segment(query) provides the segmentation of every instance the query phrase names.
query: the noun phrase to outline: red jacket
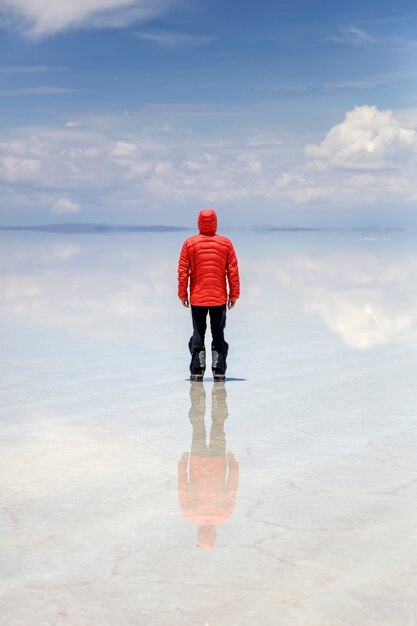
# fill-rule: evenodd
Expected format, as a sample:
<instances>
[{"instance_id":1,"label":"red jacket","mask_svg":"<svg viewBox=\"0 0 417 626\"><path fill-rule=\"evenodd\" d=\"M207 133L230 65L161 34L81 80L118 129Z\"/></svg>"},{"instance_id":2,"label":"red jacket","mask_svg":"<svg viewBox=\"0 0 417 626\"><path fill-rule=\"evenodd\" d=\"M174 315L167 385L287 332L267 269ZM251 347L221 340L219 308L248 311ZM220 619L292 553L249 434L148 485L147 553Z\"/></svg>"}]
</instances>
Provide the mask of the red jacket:
<instances>
[{"instance_id":1,"label":"red jacket","mask_svg":"<svg viewBox=\"0 0 417 626\"><path fill-rule=\"evenodd\" d=\"M234 301L240 296L240 288L238 262L232 243L228 238L216 234L217 224L217 217L214 210L204 210L200 212L198 220L199 234L188 238L184 243L181 252L178 265L178 297L182 300L188 299L188 284L190 280L190 304L198 306L217 306L225 304L228 300L226 278L229 286L229 298Z\"/></svg>"}]
</instances>

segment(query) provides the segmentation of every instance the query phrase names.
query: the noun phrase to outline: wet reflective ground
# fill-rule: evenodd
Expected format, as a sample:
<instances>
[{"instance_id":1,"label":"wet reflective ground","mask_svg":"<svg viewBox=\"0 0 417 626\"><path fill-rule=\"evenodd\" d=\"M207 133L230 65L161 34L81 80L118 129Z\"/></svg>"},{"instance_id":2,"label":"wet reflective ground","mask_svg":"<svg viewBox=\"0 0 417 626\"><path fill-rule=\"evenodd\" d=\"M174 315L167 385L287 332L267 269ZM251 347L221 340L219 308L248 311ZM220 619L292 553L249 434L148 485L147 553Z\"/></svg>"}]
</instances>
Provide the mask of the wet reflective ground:
<instances>
[{"instance_id":1,"label":"wet reflective ground","mask_svg":"<svg viewBox=\"0 0 417 626\"><path fill-rule=\"evenodd\" d=\"M191 329L190 313L176 301L176 264L183 233L68 236L34 233L0 234L1 435L0 481L1 519L1 624L17 626L197 625L222 626L405 626L417 624L417 387L417 234L231 233L239 258L242 277L242 298L228 316L229 367L227 383L213 383L209 374L203 384L187 382L187 344Z\"/></svg>"}]
</instances>

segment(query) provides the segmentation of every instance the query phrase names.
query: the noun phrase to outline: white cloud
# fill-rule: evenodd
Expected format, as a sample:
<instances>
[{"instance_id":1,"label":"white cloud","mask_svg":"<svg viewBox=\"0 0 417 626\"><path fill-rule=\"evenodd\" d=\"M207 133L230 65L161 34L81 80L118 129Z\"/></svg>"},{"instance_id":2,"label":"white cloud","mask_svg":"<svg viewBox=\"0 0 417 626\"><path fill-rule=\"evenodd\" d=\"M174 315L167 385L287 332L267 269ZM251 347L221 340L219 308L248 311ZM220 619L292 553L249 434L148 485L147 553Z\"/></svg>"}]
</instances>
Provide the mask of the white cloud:
<instances>
[{"instance_id":1,"label":"white cloud","mask_svg":"<svg viewBox=\"0 0 417 626\"><path fill-rule=\"evenodd\" d=\"M355 89L371 89L381 84L380 82L373 80L352 80L350 81L343 81L325 82L323 85L324 89L328 90Z\"/></svg>"},{"instance_id":2,"label":"white cloud","mask_svg":"<svg viewBox=\"0 0 417 626\"><path fill-rule=\"evenodd\" d=\"M15 206L33 208L35 198L39 194L38 207L50 207L58 197L70 196L73 202L80 202L80 193L86 190L90 202L108 214L117 208L125 212L124 219L146 220L149 213L143 207L160 211L162 221L172 219L172 205L179 209L208 203L245 210L249 219L249 207L259 206L271 215L277 206L319 208L330 215L358 213L365 207L411 207L417 198L417 132L398 119L391 111L379 111L376 107L362 106L347 113L345 118L325 135L321 143L305 145L303 138L276 131L254 134L253 130L240 138L206 136L201 133L183 133L181 119L167 110L156 112L156 122L132 115L115 119L108 117L101 120L82 119L63 127L22 129L18 136L0 142L0 182L3 186L0 202L6 209ZM164 123L171 124L171 133L160 132ZM313 223L316 215L312 212L306 216L306 223ZM46 193L53 195L46 203L40 195ZM83 202L84 213L89 210Z\"/></svg>"},{"instance_id":3,"label":"white cloud","mask_svg":"<svg viewBox=\"0 0 417 626\"><path fill-rule=\"evenodd\" d=\"M65 123L65 125L66 127L71 128L76 128L81 126L82 124L79 122L71 120L70 120Z\"/></svg>"},{"instance_id":4,"label":"white cloud","mask_svg":"<svg viewBox=\"0 0 417 626\"><path fill-rule=\"evenodd\" d=\"M63 66L0 66L0 74L13 74L40 73L44 73L62 71L66 70L67 68Z\"/></svg>"},{"instance_id":5,"label":"white cloud","mask_svg":"<svg viewBox=\"0 0 417 626\"><path fill-rule=\"evenodd\" d=\"M347 30L348 33L359 42L370 43L374 43L376 42L376 38L374 36L367 32L362 29L352 26L350 26Z\"/></svg>"},{"instance_id":6,"label":"white cloud","mask_svg":"<svg viewBox=\"0 0 417 626\"><path fill-rule=\"evenodd\" d=\"M259 86L255 87L255 91L259 91L280 92L290 92L298 93L306 91L312 87L316 86L315 83L282 83L275 84L266 86Z\"/></svg>"},{"instance_id":7,"label":"white cloud","mask_svg":"<svg viewBox=\"0 0 417 626\"><path fill-rule=\"evenodd\" d=\"M356 45L357 46L370 45L378 43L378 41L376 37L363 29L351 25L347 28L341 29L340 34L330 37L329 36L329 40L340 44Z\"/></svg>"},{"instance_id":8,"label":"white cloud","mask_svg":"<svg viewBox=\"0 0 417 626\"><path fill-rule=\"evenodd\" d=\"M111 149L109 153L110 159L117 161L131 160L135 157L138 151L138 145L124 141L118 141Z\"/></svg>"},{"instance_id":9,"label":"white cloud","mask_svg":"<svg viewBox=\"0 0 417 626\"><path fill-rule=\"evenodd\" d=\"M0 10L13 22L29 36L35 38L50 35L73 27L102 27L106 26L123 27L130 23L142 21L155 17L164 11L173 4L173 0L73 0L69 1L55 0L0 0Z\"/></svg>"},{"instance_id":10,"label":"white cloud","mask_svg":"<svg viewBox=\"0 0 417 626\"><path fill-rule=\"evenodd\" d=\"M256 175L261 175L263 170L263 166L262 162L259 157L257 153L243 153L238 156L238 161L242 169L248 173Z\"/></svg>"},{"instance_id":11,"label":"white cloud","mask_svg":"<svg viewBox=\"0 0 417 626\"><path fill-rule=\"evenodd\" d=\"M383 84L381 80L374 79L369 79L344 80L336 81L331 81L320 83L311 82L302 84L280 84L259 86L255 87L255 91L263 91L275 93L290 93L304 95L304 92L309 91L320 91L324 90L325 92L339 90L362 90L373 89L378 86Z\"/></svg>"},{"instance_id":12,"label":"white cloud","mask_svg":"<svg viewBox=\"0 0 417 626\"><path fill-rule=\"evenodd\" d=\"M298 204L304 205L319 200L323 200L333 195L337 190L334 186L328 185L321 185L313 184L307 185L303 184L301 188L295 189L288 189L287 195Z\"/></svg>"},{"instance_id":13,"label":"white cloud","mask_svg":"<svg viewBox=\"0 0 417 626\"><path fill-rule=\"evenodd\" d=\"M69 198L65 197L58 199L51 207L51 212L55 214L67 214L78 213L81 208L79 204L70 200Z\"/></svg>"},{"instance_id":14,"label":"white cloud","mask_svg":"<svg viewBox=\"0 0 417 626\"><path fill-rule=\"evenodd\" d=\"M213 38L209 36L199 36L180 33L172 33L164 32L162 33L138 33L137 36L141 39L153 42L163 47L170 48L190 47L204 45L213 41Z\"/></svg>"},{"instance_id":15,"label":"white cloud","mask_svg":"<svg viewBox=\"0 0 417 626\"><path fill-rule=\"evenodd\" d=\"M25 96L40 95L38 96L47 95L56 95L72 93L76 90L72 89L53 86L39 86L37 87L20 88L12 89L0 89L0 96Z\"/></svg>"},{"instance_id":16,"label":"white cloud","mask_svg":"<svg viewBox=\"0 0 417 626\"><path fill-rule=\"evenodd\" d=\"M317 160L319 166L331 167L345 169L366 169L371 170L398 169L417 157L417 132L413 129L401 127L391 110L380 111L374 106L358 106L346 114L345 119L330 130L323 141L319 146L311 144L306 145L306 154Z\"/></svg>"},{"instance_id":17,"label":"white cloud","mask_svg":"<svg viewBox=\"0 0 417 626\"><path fill-rule=\"evenodd\" d=\"M11 154L0 157L0 180L3 180L9 183L31 182L36 180L41 169L42 163L39 159L29 158L20 158Z\"/></svg>"}]
</instances>

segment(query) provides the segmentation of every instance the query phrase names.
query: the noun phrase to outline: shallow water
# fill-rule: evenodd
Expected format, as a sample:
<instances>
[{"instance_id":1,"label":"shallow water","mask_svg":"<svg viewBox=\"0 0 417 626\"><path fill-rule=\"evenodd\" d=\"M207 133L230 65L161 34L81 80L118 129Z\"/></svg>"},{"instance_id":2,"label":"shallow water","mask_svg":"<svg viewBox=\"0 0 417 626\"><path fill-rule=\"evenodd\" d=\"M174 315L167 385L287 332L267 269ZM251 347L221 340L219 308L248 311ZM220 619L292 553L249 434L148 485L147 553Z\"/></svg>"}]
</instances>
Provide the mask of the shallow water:
<instances>
[{"instance_id":1,"label":"shallow water","mask_svg":"<svg viewBox=\"0 0 417 626\"><path fill-rule=\"evenodd\" d=\"M189 384L187 344L191 329L190 314L176 300L176 262L184 234L63 235L44 233L1 233L0 237L1 405L2 598L0 612L1 624L51 626L134 625L300 626L401 626L417 623L416 579L417 473L416 441L417 273L417 235L333 233L231 233L239 257L243 295L228 316L226 337L230 346L227 384Z\"/></svg>"}]
</instances>

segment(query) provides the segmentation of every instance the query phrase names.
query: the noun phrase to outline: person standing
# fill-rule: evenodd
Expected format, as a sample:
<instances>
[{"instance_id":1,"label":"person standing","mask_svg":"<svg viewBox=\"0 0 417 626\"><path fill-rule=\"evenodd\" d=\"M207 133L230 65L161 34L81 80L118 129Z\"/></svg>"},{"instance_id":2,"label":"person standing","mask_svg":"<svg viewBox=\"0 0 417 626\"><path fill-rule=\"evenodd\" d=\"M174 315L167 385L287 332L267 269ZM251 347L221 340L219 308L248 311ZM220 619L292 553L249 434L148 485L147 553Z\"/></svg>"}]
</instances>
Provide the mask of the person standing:
<instances>
[{"instance_id":1,"label":"person standing","mask_svg":"<svg viewBox=\"0 0 417 626\"><path fill-rule=\"evenodd\" d=\"M226 323L226 309L232 309L240 295L240 283L237 257L232 242L227 238L217 234L217 217L214 210L207 209L200 211L198 218L199 234L189 237L182 246L178 264L178 296L184 307L191 307L193 334L190 339L188 345L191 356L190 369L190 381L203 381L206 365L205 335L207 326L207 314L209 314L212 339L211 347L213 376L215 381L225 380L229 345L224 339L224 330Z\"/></svg>"}]
</instances>

